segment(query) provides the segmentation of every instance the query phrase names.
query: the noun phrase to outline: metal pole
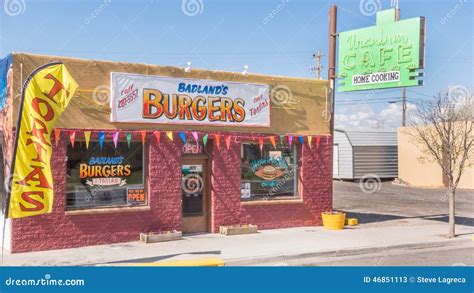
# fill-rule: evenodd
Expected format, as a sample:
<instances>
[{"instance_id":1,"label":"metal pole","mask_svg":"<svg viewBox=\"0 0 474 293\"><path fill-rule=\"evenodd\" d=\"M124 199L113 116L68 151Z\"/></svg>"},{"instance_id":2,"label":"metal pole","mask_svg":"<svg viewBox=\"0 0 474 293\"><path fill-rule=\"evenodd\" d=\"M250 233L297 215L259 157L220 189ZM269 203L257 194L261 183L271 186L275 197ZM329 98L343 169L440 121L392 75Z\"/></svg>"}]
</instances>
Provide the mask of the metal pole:
<instances>
[{"instance_id":1,"label":"metal pole","mask_svg":"<svg viewBox=\"0 0 474 293\"><path fill-rule=\"evenodd\" d=\"M402 90L402 96L403 100L402 105L402 126L405 127L406 125L406 110L407 106L406 101L406 90L405 86Z\"/></svg>"},{"instance_id":2,"label":"metal pole","mask_svg":"<svg viewBox=\"0 0 474 293\"><path fill-rule=\"evenodd\" d=\"M406 89L404 86L402 89L402 126L405 127L406 125L406 107L407 109L406 100ZM400 19L400 12L398 2L398 0L395 0L395 13L396 21L399 21Z\"/></svg>"},{"instance_id":3,"label":"metal pole","mask_svg":"<svg viewBox=\"0 0 474 293\"><path fill-rule=\"evenodd\" d=\"M335 134L334 133L334 124L335 102L335 95L336 61L336 49L337 27L337 6L331 4L329 14L329 43L328 78L330 83L331 97L331 104L330 102L331 107L330 111L331 115L330 127L331 135Z\"/></svg>"}]
</instances>

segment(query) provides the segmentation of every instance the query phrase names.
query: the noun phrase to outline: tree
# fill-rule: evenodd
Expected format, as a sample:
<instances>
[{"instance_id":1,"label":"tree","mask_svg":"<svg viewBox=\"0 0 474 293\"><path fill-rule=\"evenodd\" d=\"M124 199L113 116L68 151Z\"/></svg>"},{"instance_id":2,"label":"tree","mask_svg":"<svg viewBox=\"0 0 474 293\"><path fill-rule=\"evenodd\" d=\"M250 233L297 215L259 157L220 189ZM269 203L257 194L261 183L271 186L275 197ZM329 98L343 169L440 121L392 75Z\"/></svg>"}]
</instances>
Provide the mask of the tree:
<instances>
[{"instance_id":1,"label":"tree","mask_svg":"<svg viewBox=\"0 0 474 293\"><path fill-rule=\"evenodd\" d=\"M447 181L447 186L446 195L449 201L449 238L455 237L455 196L458 185L464 170L472 164L468 158L474 156L473 128L474 120L474 107L473 98L466 88L461 94L450 91L443 97L440 93L431 101L421 103L417 108L417 112L414 120L412 121L413 131L409 131L410 136L413 138L427 158L435 162L440 166Z\"/></svg>"}]
</instances>

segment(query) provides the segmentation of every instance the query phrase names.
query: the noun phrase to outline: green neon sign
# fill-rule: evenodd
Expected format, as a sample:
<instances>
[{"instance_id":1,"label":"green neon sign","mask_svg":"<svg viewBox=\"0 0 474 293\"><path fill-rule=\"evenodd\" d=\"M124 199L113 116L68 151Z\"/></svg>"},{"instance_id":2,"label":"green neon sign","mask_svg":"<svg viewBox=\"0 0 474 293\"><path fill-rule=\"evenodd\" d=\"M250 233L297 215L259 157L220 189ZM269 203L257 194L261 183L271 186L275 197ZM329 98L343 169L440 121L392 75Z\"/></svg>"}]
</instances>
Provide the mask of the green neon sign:
<instances>
[{"instance_id":1,"label":"green neon sign","mask_svg":"<svg viewBox=\"0 0 474 293\"><path fill-rule=\"evenodd\" d=\"M399 21L395 21L395 8L377 12L375 26L339 33L338 64L338 92L344 92L361 90L380 89L422 85L422 74L419 69L424 68L424 42L425 20L423 16Z\"/></svg>"}]
</instances>

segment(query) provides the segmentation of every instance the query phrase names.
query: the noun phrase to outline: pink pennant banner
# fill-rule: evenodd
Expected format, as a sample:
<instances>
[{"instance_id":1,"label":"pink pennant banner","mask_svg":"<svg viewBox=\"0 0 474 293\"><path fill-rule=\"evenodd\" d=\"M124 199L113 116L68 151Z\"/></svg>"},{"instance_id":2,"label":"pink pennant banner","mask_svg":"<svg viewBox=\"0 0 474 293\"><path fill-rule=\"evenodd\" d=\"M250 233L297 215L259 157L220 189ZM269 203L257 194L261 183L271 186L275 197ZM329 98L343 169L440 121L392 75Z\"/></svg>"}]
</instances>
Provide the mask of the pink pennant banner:
<instances>
[{"instance_id":1,"label":"pink pennant banner","mask_svg":"<svg viewBox=\"0 0 474 293\"><path fill-rule=\"evenodd\" d=\"M75 142L76 131L69 131L69 136L70 142L72 147L74 148Z\"/></svg>"},{"instance_id":2,"label":"pink pennant banner","mask_svg":"<svg viewBox=\"0 0 474 293\"><path fill-rule=\"evenodd\" d=\"M119 133L120 132L116 131L113 133L113 138L114 148L117 148L118 143Z\"/></svg>"},{"instance_id":3,"label":"pink pennant banner","mask_svg":"<svg viewBox=\"0 0 474 293\"><path fill-rule=\"evenodd\" d=\"M199 142L199 137L197 132L195 130L194 132L193 130L192 135L195 140L196 144L200 143Z\"/></svg>"}]
</instances>

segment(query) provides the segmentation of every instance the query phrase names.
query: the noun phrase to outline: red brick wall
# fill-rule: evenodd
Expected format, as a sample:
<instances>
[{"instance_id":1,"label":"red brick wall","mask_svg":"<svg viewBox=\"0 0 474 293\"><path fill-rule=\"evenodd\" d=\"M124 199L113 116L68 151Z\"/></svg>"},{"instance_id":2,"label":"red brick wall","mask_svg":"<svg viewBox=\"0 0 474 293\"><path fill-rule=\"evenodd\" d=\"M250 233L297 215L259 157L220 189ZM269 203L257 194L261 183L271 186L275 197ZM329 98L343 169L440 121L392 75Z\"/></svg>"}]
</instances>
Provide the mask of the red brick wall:
<instances>
[{"instance_id":1,"label":"red brick wall","mask_svg":"<svg viewBox=\"0 0 474 293\"><path fill-rule=\"evenodd\" d=\"M53 149L52 163L55 193L53 210L51 214L18 219L12 222L12 252L23 252L84 246L137 240L140 232L156 230L181 230L181 174L179 162L180 141L171 142L165 137L159 146L153 136L149 134L146 159L148 163L148 190L150 211L101 213L82 215L65 215L66 193L66 164L65 160L67 136L63 134L58 146ZM310 149L306 145L302 147L300 180L302 184L302 203L247 205L242 204L240 198L240 143L233 141L228 151L223 142L219 151L215 146L211 148L211 215L212 231L217 232L220 225L241 224L257 224L261 229L300 226L319 225L321 211L330 209L332 205L332 166L331 162L332 144L323 138L319 147Z\"/></svg>"},{"instance_id":2,"label":"red brick wall","mask_svg":"<svg viewBox=\"0 0 474 293\"><path fill-rule=\"evenodd\" d=\"M67 135L62 135L58 145L53 150L52 163L55 194L53 209L52 213L38 216L16 219L12 222L12 253L75 247L100 244L133 241L138 240L140 232L155 230L179 230L181 223L181 207L179 149L179 143L162 143L159 148L154 137L148 136L149 146L146 151L150 155L146 156L149 161L149 173L154 175L149 177L148 183L150 211L130 212L119 212L98 214L76 215L65 215L66 195L66 164L65 160Z\"/></svg>"},{"instance_id":3,"label":"red brick wall","mask_svg":"<svg viewBox=\"0 0 474 293\"><path fill-rule=\"evenodd\" d=\"M332 208L332 141L322 137L318 148L313 139L313 146L311 150L307 144L300 148L300 175L302 203L284 203L280 204L266 203L256 205L242 204L240 197L241 162L240 157L240 143L234 142L228 150L224 148L218 150L215 146L212 150L212 186L211 197L212 207L211 220L213 232L218 232L220 225L247 224L256 224L260 229L321 225L321 212Z\"/></svg>"}]
</instances>

